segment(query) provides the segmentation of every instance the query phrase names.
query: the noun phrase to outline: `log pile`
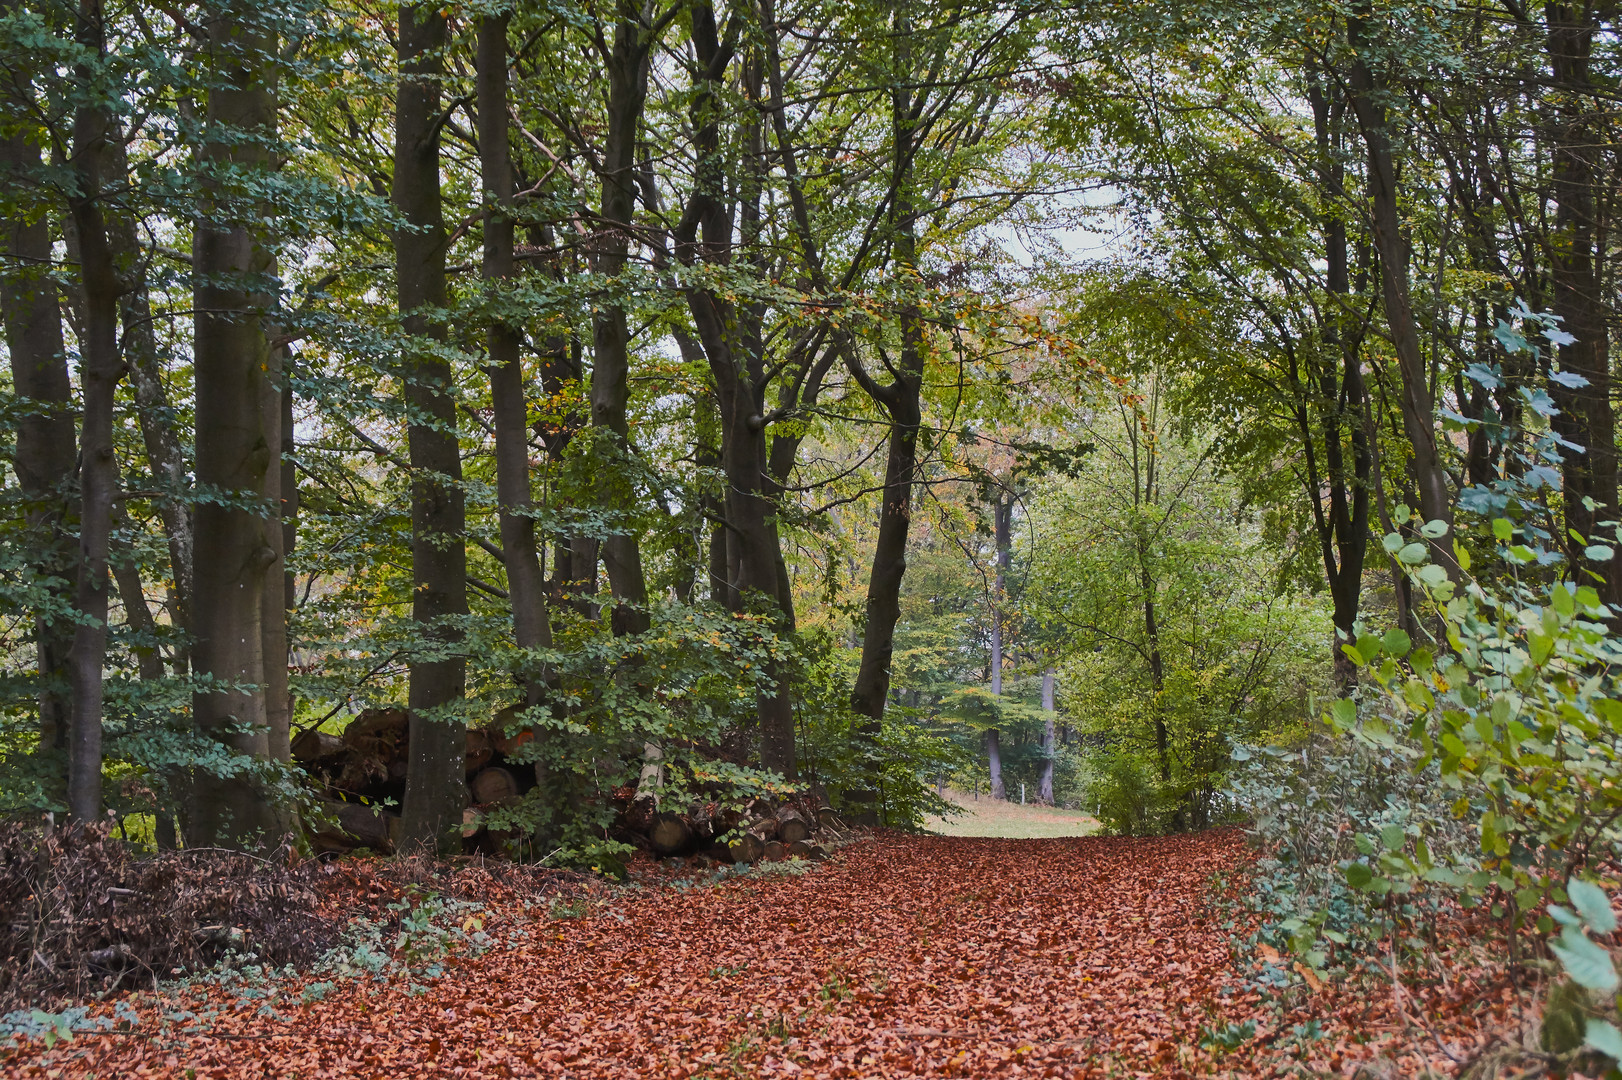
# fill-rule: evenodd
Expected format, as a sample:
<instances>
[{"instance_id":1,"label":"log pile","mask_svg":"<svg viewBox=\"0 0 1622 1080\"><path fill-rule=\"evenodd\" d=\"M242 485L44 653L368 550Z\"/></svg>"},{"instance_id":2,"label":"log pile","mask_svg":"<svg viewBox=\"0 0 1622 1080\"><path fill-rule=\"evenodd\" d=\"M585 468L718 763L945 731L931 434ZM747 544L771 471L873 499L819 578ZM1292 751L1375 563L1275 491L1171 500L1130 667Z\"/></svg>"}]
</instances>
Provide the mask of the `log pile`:
<instances>
[{"instance_id":1,"label":"log pile","mask_svg":"<svg viewBox=\"0 0 1622 1080\"><path fill-rule=\"evenodd\" d=\"M827 846L847 838L844 825L822 799L806 794L779 801L758 800L742 808L700 798L681 806L662 805L633 785L613 792L616 814L615 837L660 857L699 856L729 864L825 858ZM322 788L322 805L335 824L309 834L316 853L345 853L364 848L384 854L392 853L399 834L398 805L403 801L409 748L409 727L404 709L369 709L350 723L341 736L309 730L292 741L293 757ZM483 812L515 803L536 784L534 766L512 760L521 747L534 737L530 731L507 734L512 715L504 712L486 729L469 729L464 763L471 803L464 819L464 839L468 850L499 854L507 835L490 832L479 823ZM378 809L389 801L393 809Z\"/></svg>"},{"instance_id":2,"label":"log pile","mask_svg":"<svg viewBox=\"0 0 1622 1080\"><path fill-rule=\"evenodd\" d=\"M349 724L341 736L314 730L302 733L291 745L294 760L322 787L322 806L337 825L309 834L313 849L318 853L343 853L365 848L385 854L392 853L398 834L398 806L403 800L409 748L409 728L406 711L396 708L367 710ZM492 728L468 730L465 763L471 810L463 833L472 849L494 846L477 822L479 812L515 802L536 783L533 765L514 763L510 757L534 736L529 731L507 734L508 715L498 715ZM379 805L392 800L393 809L378 810Z\"/></svg>"},{"instance_id":3,"label":"log pile","mask_svg":"<svg viewBox=\"0 0 1622 1080\"><path fill-rule=\"evenodd\" d=\"M826 857L828 845L847 839L845 827L832 810L813 797L801 796L776 802L760 799L739 810L716 801L695 800L682 809L656 807L650 797L637 795L632 787L615 793L620 807L618 830L620 837L661 857L701 856L720 863L753 863L797 858L818 860Z\"/></svg>"}]
</instances>

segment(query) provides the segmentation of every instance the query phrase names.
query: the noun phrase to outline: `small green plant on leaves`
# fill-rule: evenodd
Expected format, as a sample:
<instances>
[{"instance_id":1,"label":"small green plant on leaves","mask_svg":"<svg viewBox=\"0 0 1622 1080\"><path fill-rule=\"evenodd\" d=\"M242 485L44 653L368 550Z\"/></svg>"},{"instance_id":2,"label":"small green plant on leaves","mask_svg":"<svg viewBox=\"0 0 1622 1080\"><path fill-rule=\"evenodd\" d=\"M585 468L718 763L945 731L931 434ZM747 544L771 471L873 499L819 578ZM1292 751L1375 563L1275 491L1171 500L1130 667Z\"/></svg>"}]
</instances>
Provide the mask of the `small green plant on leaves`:
<instances>
[{"instance_id":1,"label":"small green plant on leaves","mask_svg":"<svg viewBox=\"0 0 1622 1080\"><path fill-rule=\"evenodd\" d=\"M1254 1020L1247 1020L1239 1024L1223 1021L1208 1027L1202 1025L1199 1030L1199 1048L1209 1051L1223 1052L1236 1050L1255 1038L1258 1026Z\"/></svg>"}]
</instances>

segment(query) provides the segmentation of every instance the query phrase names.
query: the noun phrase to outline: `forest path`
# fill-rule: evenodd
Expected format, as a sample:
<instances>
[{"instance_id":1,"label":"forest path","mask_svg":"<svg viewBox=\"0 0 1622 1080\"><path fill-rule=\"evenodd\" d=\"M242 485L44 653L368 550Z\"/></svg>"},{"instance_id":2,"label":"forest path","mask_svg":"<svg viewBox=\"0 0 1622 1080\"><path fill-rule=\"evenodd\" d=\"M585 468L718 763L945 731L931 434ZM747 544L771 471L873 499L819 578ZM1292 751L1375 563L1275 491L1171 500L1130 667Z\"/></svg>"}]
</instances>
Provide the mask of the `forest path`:
<instances>
[{"instance_id":1,"label":"forest path","mask_svg":"<svg viewBox=\"0 0 1622 1080\"><path fill-rule=\"evenodd\" d=\"M606 903L582 918L556 919L515 910L492 912L486 928L498 944L485 954L456 961L444 977L418 985L340 980L318 1001L291 985L270 999L229 999L217 988L187 1006L208 1023L185 1020L158 1038L144 1019L129 1035L81 1036L51 1056L58 1076L297 1077L622 1077L1177 1076L1212 993L1231 978L1226 933L1207 907L1208 879L1245 858L1237 832L1169 838L1028 840L887 836L853 845L812 873L748 875L713 885L663 888ZM47 1075L12 1058L14 1075Z\"/></svg>"},{"instance_id":2,"label":"forest path","mask_svg":"<svg viewBox=\"0 0 1622 1080\"><path fill-rule=\"evenodd\" d=\"M929 816L924 825L928 831L946 836L974 837L1035 838L1080 837L1098 832L1099 822L1093 816L1077 811L1033 804L1022 804L1015 799L997 800L948 788L943 793L943 797L960 808L964 813L950 817Z\"/></svg>"}]
</instances>

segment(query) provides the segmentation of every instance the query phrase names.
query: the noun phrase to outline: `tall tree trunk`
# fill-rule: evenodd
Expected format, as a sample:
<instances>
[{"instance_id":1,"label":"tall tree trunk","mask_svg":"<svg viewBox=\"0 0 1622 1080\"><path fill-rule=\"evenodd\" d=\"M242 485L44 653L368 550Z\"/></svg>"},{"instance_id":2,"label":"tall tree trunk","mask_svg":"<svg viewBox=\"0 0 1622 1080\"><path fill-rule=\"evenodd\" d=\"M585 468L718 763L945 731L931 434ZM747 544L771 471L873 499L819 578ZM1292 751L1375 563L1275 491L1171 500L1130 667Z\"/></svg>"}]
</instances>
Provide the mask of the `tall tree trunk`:
<instances>
[{"instance_id":1,"label":"tall tree trunk","mask_svg":"<svg viewBox=\"0 0 1622 1080\"><path fill-rule=\"evenodd\" d=\"M277 553L268 538L265 499L280 438L267 428L265 403L274 393L273 357L263 323L263 277L272 272L272 261L249 226L261 216L251 196L209 180L194 243L196 473L199 489L223 499L203 499L196 509L192 609L195 672L212 682L194 694L193 709L196 725L238 753L261 761L270 759L262 628L265 576ZM274 43L251 12L231 4L208 12L208 66L217 83L209 91L203 156L216 170L267 170L269 163L263 140L274 132L276 102L268 66ZM239 775L219 776L198 769L187 816L193 846L230 846L274 840L284 825L261 786Z\"/></svg>"},{"instance_id":2,"label":"tall tree trunk","mask_svg":"<svg viewBox=\"0 0 1622 1080\"><path fill-rule=\"evenodd\" d=\"M527 404L518 331L497 315L487 327L488 370L492 396L500 528L516 644L523 650L551 646L544 584L537 548L529 463ZM493 300L514 272L513 172L510 157L508 120L507 51L508 13L483 17L478 25L477 70L478 142L486 203L483 244L483 274ZM524 677L526 707L540 702L544 678L531 670Z\"/></svg>"},{"instance_id":3,"label":"tall tree trunk","mask_svg":"<svg viewBox=\"0 0 1622 1080\"><path fill-rule=\"evenodd\" d=\"M14 465L23 496L33 572L48 582L49 606L35 614L34 628L39 686L40 749L44 751L66 751L70 722L67 662L73 639L73 624L66 616L77 576L75 550L70 538L76 530L76 438L71 385L67 365L57 289L50 275L53 258L49 225L43 209L32 215L24 212L6 222L6 247L12 269L0 279L0 292L13 389L25 411L18 422ZM0 141L4 183L18 191L37 185L42 162L31 132L18 131Z\"/></svg>"},{"instance_id":4,"label":"tall tree trunk","mask_svg":"<svg viewBox=\"0 0 1622 1080\"><path fill-rule=\"evenodd\" d=\"M1451 525L1453 513L1436 427L1429 369L1423 352L1409 284L1409 244L1402 231L1391 124L1383 101L1389 88L1375 76L1366 55L1371 46L1365 21L1357 16L1348 18L1348 33L1354 56L1349 73L1350 101L1367 149L1372 231L1379 256L1384 314L1398 364L1401 386L1399 404L1405 433L1412 449L1412 463L1420 511L1427 521L1438 520ZM1458 568L1449 534L1430 540L1432 560L1456 577Z\"/></svg>"},{"instance_id":5,"label":"tall tree trunk","mask_svg":"<svg viewBox=\"0 0 1622 1080\"><path fill-rule=\"evenodd\" d=\"M465 508L450 365L434 351L445 339L444 327L425 308L443 309L447 300L440 152L442 51L448 34L447 9L427 3L399 9L399 86L397 91L393 202L406 223L395 235L399 307L405 332L413 338L406 373L409 457L412 473L413 616L419 635L439 648L454 644L461 632L457 622L469 612L466 593ZM410 753L401 824L403 843L436 846L448 842L467 802L464 773L465 725L457 709L465 698L465 658L459 654L437 659L412 658L408 692Z\"/></svg>"},{"instance_id":6,"label":"tall tree trunk","mask_svg":"<svg viewBox=\"0 0 1622 1080\"><path fill-rule=\"evenodd\" d=\"M1044 759L1039 782L1039 800L1051 806L1054 801L1054 758L1057 751L1056 736L1056 712L1054 671L1049 667L1042 673L1042 706L1044 714L1043 745Z\"/></svg>"},{"instance_id":7,"label":"tall tree trunk","mask_svg":"<svg viewBox=\"0 0 1622 1080\"><path fill-rule=\"evenodd\" d=\"M1562 319L1561 328L1577 340L1559 347L1559 368L1585 377L1588 385L1573 389L1552 381L1548 390L1561 411L1552 420L1558 434L1584 448L1584 452L1565 452L1562 468L1565 524L1584 539L1566 538L1572 565L1602 578L1601 600L1622 605L1622 575L1613 559L1597 563L1583 554L1600 521L1618 520L1618 467L1609 360L1609 329L1601 263L1605 255L1596 238L1601 234L1598 210L1599 160L1607 139L1600 129L1600 104L1591 71L1591 56L1598 19L1592 3L1546 3L1545 10L1554 104L1549 134L1552 171L1551 193L1556 205L1553 235L1548 246L1553 312Z\"/></svg>"},{"instance_id":8,"label":"tall tree trunk","mask_svg":"<svg viewBox=\"0 0 1622 1080\"><path fill-rule=\"evenodd\" d=\"M792 598L779 584L780 544L769 487L764 398L765 362L760 309L751 303L740 304L709 289L695 288L687 291L688 306L715 385L721 432L720 463L727 483L724 498L729 543L735 545L740 573L734 584L740 593L765 596L779 609L778 632L793 630ZM696 189L676 233L680 261L729 265L734 257L733 207L728 203L719 133L720 87L734 53L735 31L724 41L718 40L713 8L704 2L691 7L692 34L700 75L690 112L698 158ZM761 690L757 702L761 731L761 765L792 779L796 772L793 712L784 670L770 662L765 675L772 685ZM739 202L741 238L745 256L753 261L759 232L759 169L762 157L759 122L747 119L743 136L748 158ZM759 99L759 65L745 64L744 92Z\"/></svg>"},{"instance_id":9,"label":"tall tree trunk","mask_svg":"<svg viewBox=\"0 0 1622 1080\"><path fill-rule=\"evenodd\" d=\"M900 616L900 592L905 573L913 486L917 470L917 444L921 423L921 392L925 346L921 311L915 302L904 301L899 312L901 344L891 383L881 387L866 371L851 341L842 342L847 369L888 416L888 444L879 525L869 577L861 655L851 697L852 712L868 719L855 730L856 740L873 745L880 730L890 688L895 628ZM892 257L900 279L917 281L916 223L912 189L916 113L912 87L900 82L891 91L894 169L891 223L894 234ZM897 70L910 69L910 17L899 9L894 17ZM874 803L877 791L869 787L846 793L853 803ZM876 818L876 810L858 813L859 820Z\"/></svg>"},{"instance_id":10,"label":"tall tree trunk","mask_svg":"<svg viewBox=\"0 0 1622 1080\"><path fill-rule=\"evenodd\" d=\"M117 469L113 443L115 390L122 371L118 346L120 285L108 239L105 208L110 112L107 103L97 100L99 75L88 62L76 68L81 93L91 97L76 110L71 165L75 190L68 202L78 240L84 322L81 329L80 370L83 405L80 476L81 518L78 586L75 605L79 613L70 655L71 732L69 742L68 807L70 816L85 823L99 819L102 807L102 739L103 675L109 606L109 559ZM104 14L99 0L84 0L79 10L76 36L80 46L99 59L105 52Z\"/></svg>"},{"instance_id":11,"label":"tall tree trunk","mask_svg":"<svg viewBox=\"0 0 1622 1080\"><path fill-rule=\"evenodd\" d=\"M595 238L595 270L610 281L616 281L627 265L636 186L636 148L647 91L651 44L645 25L645 13L635 0L618 0L612 45L604 58L609 83L607 131L602 160L600 228ZM629 393L629 329L624 301L611 297L594 316L594 363L591 384L592 424L603 431L619 454L631 454L627 413ZM610 618L616 635L643 633L648 628L647 595L638 539L635 535L615 534L601 540L601 555L616 603ZM624 469L605 470L601 488L605 504L627 511L635 500L634 487Z\"/></svg>"},{"instance_id":12,"label":"tall tree trunk","mask_svg":"<svg viewBox=\"0 0 1622 1080\"><path fill-rule=\"evenodd\" d=\"M1001 709L1004 657L1003 624L1006 578L1011 545L1011 524L1013 500L998 493L993 509L993 530L995 569L991 606L991 693L996 702L995 708ZM990 762L990 796L995 799L1006 799L1006 793L1001 771L999 730L988 731L988 748L992 754Z\"/></svg>"}]
</instances>

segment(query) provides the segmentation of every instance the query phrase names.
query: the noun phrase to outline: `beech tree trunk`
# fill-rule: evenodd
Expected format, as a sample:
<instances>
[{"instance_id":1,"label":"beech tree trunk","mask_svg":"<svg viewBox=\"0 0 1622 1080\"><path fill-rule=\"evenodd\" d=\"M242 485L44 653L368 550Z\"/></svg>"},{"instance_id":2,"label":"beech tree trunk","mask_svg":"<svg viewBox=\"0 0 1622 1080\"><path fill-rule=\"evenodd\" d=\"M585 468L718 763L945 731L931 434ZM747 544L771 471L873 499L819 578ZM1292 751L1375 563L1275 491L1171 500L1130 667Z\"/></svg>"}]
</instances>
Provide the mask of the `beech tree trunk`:
<instances>
[{"instance_id":1,"label":"beech tree trunk","mask_svg":"<svg viewBox=\"0 0 1622 1080\"><path fill-rule=\"evenodd\" d=\"M613 40L604 58L608 83L607 132L603 150L600 225L594 238L596 270L612 283L627 266L636 186L636 149L646 96L651 43L644 30L641 10L634 0L617 0ZM592 424L602 430L619 454L631 454L627 413L630 362L628 321L623 300L611 296L594 316L594 363L591 384ZM638 539L633 535L615 534L601 540L601 556L616 603L610 618L615 635L643 633L648 627L647 595ZM605 506L629 509L635 498L634 486L623 468L604 469L601 490Z\"/></svg>"},{"instance_id":2,"label":"beech tree trunk","mask_svg":"<svg viewBox=\"0 0 1622 1080\"><path fill-rule=\"evenodd\" d=\"M770 486L764 412L765 360L760 311L754 304L736 302L705 288L688 289L688 305L715 387L721 431L720 461L726 481L724 504L728 543L735 545L739 574L732 584L741 596L752 592L770 599L779 611L778 631L793 631L793 599L779 583L780 544ZM701 3L691 8L692 36L700 74L690 112L699 159L695 191L676 231L677 253L683 263L729 264L734 258L734 215L723 170L719 126L720 88L735 50L736 31L720 41L712 7ZM762 766L792 779L796 776L794 718L785 673L769 662L766 673L771 685L757 695ZM743 252L753 259L760 221L758 174L763 151L759 121L745 121L746 175L738 204ZM759 65L745 64L745 92L759 99Z\"/></svg>"},{"instance_id":3,"label":"beech tree trunk","mask_svg":"<svg viewBox=\"0 0 1622 1080\"><path fill-rule=\"evenodd\" d=\"M400 8L393 200L406 225L395 236L398 300L404 330L413 339L405 370L409 460L412 472L413 617L419 636L440 646L454 645L461 633L456 621L468 613L466 588L465 507L450 366L432 348L445 340L445 329L424 308L442 308L446 305L445 237L440 180L441 78L448 25L446 9L428 3ZM450 844L468 798L463 771L466 726L457 709L465 697L465 657L453 655L442 658L412 658L409 670L409 762L402 808L402 846Z\"/></svg>"},{"instance_id":4,"label":"beech tree trunk","mask_svg":"<svg viewBox=\"0 0 1622 1080\"><path fill-rule=\"evenodd\" d=\"M73 624L64 615L77 580L76 554L70 538L76 530L77 505L75 482L77 448L71 385L67 367L57 288L51 279L52 245L49 224L43 210L14 218L6 223L10 271L0 278L0 290L13 391L24 411L18 422L14 466L25 503L32 571L49 582L50 603L61 611L39 610L34 616L41 751L66 751L70 722L68 659L73 639ZM18 131L0 141L5 183L23 191L38 183L40 154L31 132Z\"/></svg>"},{"instance_id":5,"label":"beech tree trunk","mask_svg":"<svg viewBox=\"0 0 1622 1080\"><path fill-rule=\"evenodd\" d=\"M518 331L496 316L487 327L488 371L491 383L500 528L516 645L522 649L548 648L551 644L544 585L537 549L530 478L527 409ZM483 274L493 295L514 273L514 222L510 214L514 187L508 133L507 41L508 13L481 18L478 29L477 66L478 139L486 204L483 247ZM533 671L525 675L525 704L530 707L540 702L543 679Z\"/></svg>"},{"instance_id":6,"label":"beech tree trunk","mask_svg":"<svg viewBox=\"0 0 1622 1080\"><path fill-rule=\"evenodd\" d=\"M263 277L274 271L270 257L249 226L260 216L251 199L210 182L194 238L196 473L199 488L215 497L200 501L196 513L192 611L196 672L223 685L200 689L193 697L194 720L200 728L240 754L263 760L270 758L262 620L266 572L278 557L267 533L266 499L280 434L267 428L266 402L276 394L272 356L263 321ZM260 141L274 132L276 102L266 63L275 42L256 26L253 14L231 5L211 11L208 26L208 63L216 81L207 98L205 159L235 169L269 169L268 153ZM198 769L187 815L192 846L230 846L275 841L283 825L261 787L241 775L220 777Z\"/></svg>"},{"instance_id":7,"label":"beech tree trunk","mask_svg":"<svg viewBox=\"0 0 1622 1080\"><path fill-rule=\"evenodd\" d=\"M80 346L80 372L83 414L80 447L80 547L75 607L80 617L74 631L69 664L71 710L67 804L70 817L85 823L99 819L102 807L102 751L103 674L109 609L109 560L117 469L113 441L115 389L121 374L118 341L120 284L108 238L106 205L108 141L112 133L110 110L97 96L96 74L88 64L76 68L81 92L90 98L75 111L71 160L74 190L68 201L78 241L83 318ZM84 0L79 10L76 37L81 47L99 57L105 52L104 14L99 0Z\"/></svg>"},{"instance_id":8,"label":"beech tree trunk","mask_svg":"<svg viewBox=\"0 0 1622 1080\"><path fill-rule=\"evenodd\" d=\"M900 613L899 596L906 568L912 489L917 469L917 442L920 428L924 341L921 311L915 303L904 302L899 310L901 343L890 383L881 387L866 371L851 342L844 342L846 363L853 377L889 416L888 444L879 525L869 577L861 655L851 697L852 711L868 720L856 728L855 738L870 745L876 742L889 695L895 629ZM893 260L900 275L916 281L916 220L910 189L915 149L913 138L917 115L911 86L899 85L891 90L896 182L891 220L894 231ZM902 12L895 17L898 66L906 66L909 21ZM847 799L858 804L876 804L876 788L866 787L847 792ZM876 820L876 807L856 814L863 824Z\"/></svg>"}]
</instances>

